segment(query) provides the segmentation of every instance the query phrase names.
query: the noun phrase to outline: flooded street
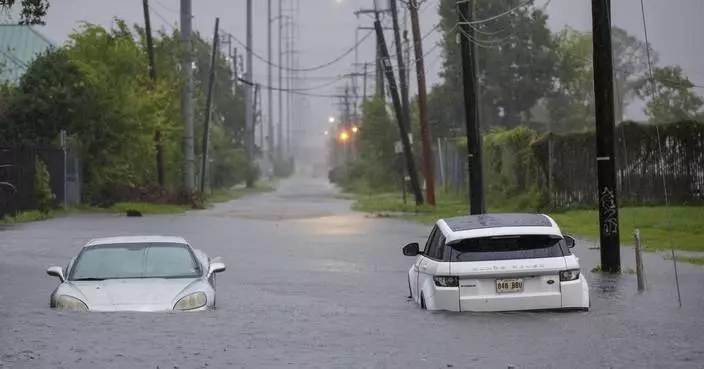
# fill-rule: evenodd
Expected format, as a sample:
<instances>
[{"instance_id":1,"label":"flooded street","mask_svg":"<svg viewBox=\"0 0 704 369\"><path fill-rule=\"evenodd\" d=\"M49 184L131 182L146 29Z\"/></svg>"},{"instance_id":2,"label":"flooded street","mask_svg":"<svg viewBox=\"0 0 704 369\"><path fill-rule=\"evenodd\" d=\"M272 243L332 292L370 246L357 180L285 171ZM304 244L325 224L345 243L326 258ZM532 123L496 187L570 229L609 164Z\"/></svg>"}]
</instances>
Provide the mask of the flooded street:
<instances>
[{"instance_id":1,"label":"flooded street","mask_svg":"<svg viewBox=\"0 0 704 369\"><path fill-rule=\"evenodd\" d=\"M635 274L615 279L598 278L588 271L598 263L599 252L584 242L575 249L590 284L593 305L589 313L511 313L473 314L427 313L408 300L407 272L413 260L400 254L403 244L425 239L430 227L393 219L375 219L348 210L350 201L342 200L324 179L293 178L282 183L277 192L241 199L203 211L179 215L127 218L109 214L81 215L18 226L0 232L0 367L9 368L314 368L507 368L509 364L519 368L703 368L704 268L679 264L683 308L678 308L672 263L655 254L644 255L649 292L637 294ZM222 256L228 269L217 277L217 311L191 314L60 313L49 309L49 295L58 282L44 272L50 265L65 265L90 238L126 234L181 235L211 256ZM623 248L624 266L634 268L632 249Z\"/></svg>"}]
</instances>

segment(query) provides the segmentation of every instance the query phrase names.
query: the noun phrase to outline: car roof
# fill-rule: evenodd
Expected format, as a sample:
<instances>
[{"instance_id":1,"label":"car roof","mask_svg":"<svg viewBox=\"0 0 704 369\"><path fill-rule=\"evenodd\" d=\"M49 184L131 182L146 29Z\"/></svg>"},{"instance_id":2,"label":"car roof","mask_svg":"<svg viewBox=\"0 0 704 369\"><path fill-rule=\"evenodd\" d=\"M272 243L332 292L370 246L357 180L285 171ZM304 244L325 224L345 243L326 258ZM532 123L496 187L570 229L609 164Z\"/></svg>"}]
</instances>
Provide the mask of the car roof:
<instances>
[{"instance_id":1,"label":"car roof","mask_svg":"<svg viewBox=\"0 0 704 369\"><path fill-rule=\"evenodd\" d=\"M524 235L547 235L559 237L563 237L561 230L555 221L549 215L534 213L491 213L489 214L469 215L443 219L439 219L436 223L445 236L447 244L464 239L497 236Z\"/></svg>"},{"instance_id":2,"label":"car roof","mask_svg":"<svg viewBox=\"0 0 704 369\"><path fill-rule=\"evenodd\" d=\"M130 235L128 236L120 236L97 238L91 240L83 247L89 247L94 246L116 244L145 243L176 243L190 245L183 237L175 236L147 235Z\"/></svg>"}]
</instances>

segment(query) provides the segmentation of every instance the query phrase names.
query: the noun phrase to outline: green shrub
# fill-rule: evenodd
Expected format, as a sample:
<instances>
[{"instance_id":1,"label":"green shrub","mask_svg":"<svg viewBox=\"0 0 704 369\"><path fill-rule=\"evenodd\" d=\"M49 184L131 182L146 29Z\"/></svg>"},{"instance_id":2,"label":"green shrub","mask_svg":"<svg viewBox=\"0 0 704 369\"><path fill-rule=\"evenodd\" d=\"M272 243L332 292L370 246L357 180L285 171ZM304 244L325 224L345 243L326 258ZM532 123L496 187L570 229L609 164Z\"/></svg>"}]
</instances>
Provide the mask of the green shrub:
<instances>
[{"instance_id":1,"label":"green shrub","mask_svg":"<svg viewBox=\"0 0 704 369\"><path fill-rule=\"evenodd\" d=\"M55 208L56 204L55 203L56 195L51 191L50 180L50 175L47 167L41 159L37 159L35 166L35 191L37 210L44 214L48 213Z\"/></svg>"}]
</instances>

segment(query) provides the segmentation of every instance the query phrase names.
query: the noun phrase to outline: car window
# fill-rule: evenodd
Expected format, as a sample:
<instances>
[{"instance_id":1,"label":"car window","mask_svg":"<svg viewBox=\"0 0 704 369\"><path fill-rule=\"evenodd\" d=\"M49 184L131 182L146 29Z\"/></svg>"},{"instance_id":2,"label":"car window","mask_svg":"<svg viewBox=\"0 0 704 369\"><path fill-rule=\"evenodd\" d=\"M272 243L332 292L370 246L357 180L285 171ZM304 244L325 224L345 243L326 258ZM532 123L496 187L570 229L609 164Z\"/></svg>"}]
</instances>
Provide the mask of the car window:
<instances>
[{"instance_id":1,"label":"car window","mask_svg":"<svg viewBox=\"0 0 704 369\"><path fill-rule=\"evenodd\" d=\"M193 278L198 277L202 274L199 266L192 254L186 246L181 244L116 244L96 246L86 249L79 254L71 271L70 280L93 279L146 278Z\"/></svg>"},{"instance_id":2,"label":"car window","mask_svg":"<svg viewBox=\"0 0 704 369\"><path fill-rule=\"evenodd\" d=\"M559 257L571 254L569 250L562 239L556 238L549 236L531 235L529 236L513 236L491 237L467 239L456 242L450 245L452 261L482 261L524 259Z\"/></svg>"},{"instance_id":3,"label":"car window","mask_svg":"<svg viewBox=\"0 0 704 369\"><path fill-rule=\"evenodd\" d=\"M443 251L445 244L444 240L445 240L444 236L440 230L436 230L431 241L430 249L427 255L430 258L437 260L442 260L443 255Z\"/></svg>"},{"instance_id":4,"label":"car window","mask_svg":"<svg viewBox=\"0 0 704 369\"><path fill-rule=\"evenodd\" d=\"M424 255L429 255L432 242L433 239L438 230L437 226L434 226L430 233L430 234L426 242L423 252Z\"/></svg>"}]
</instances>

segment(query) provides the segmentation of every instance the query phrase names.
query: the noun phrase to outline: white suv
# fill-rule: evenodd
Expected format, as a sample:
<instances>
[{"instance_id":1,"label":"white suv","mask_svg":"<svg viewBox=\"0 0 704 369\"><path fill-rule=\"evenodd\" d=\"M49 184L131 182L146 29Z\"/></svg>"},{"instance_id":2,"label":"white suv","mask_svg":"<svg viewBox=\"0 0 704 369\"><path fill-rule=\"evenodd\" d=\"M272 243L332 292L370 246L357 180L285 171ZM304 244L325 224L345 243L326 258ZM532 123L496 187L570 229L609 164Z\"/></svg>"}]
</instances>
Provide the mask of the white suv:
<instances>
[{"instance_id":1,"label":"white suv","mask_svg":"<svg viewBox=\"0 0 704 369\"><path fill-rule=\"evenodd\" d=\"M588 311L590 304L589 290L587 281L580 271L579 259L570 251L575 245L574 238L562 234L560 228L552 218L543 214L530 214L511 213L474 215L438 220L432 230L424 249L419 251L419 243L408 244L403 249L404 255L417 257L409 271L408 284L411 298L423 308L430 310L467 311L500 311L554 309L576 309Z\"/></svg>"}]
</instances>

